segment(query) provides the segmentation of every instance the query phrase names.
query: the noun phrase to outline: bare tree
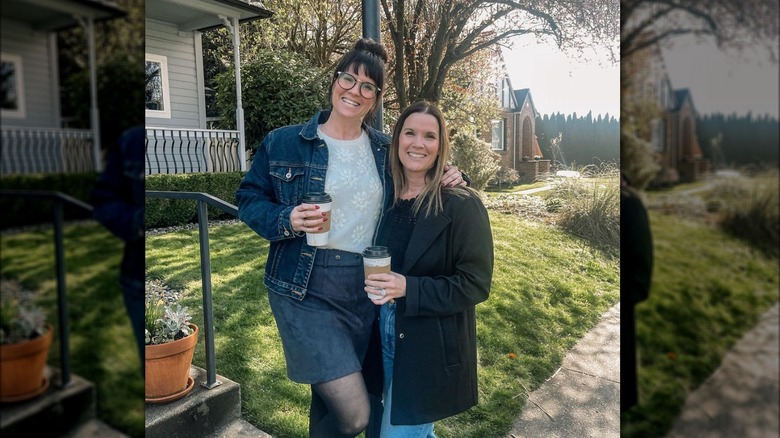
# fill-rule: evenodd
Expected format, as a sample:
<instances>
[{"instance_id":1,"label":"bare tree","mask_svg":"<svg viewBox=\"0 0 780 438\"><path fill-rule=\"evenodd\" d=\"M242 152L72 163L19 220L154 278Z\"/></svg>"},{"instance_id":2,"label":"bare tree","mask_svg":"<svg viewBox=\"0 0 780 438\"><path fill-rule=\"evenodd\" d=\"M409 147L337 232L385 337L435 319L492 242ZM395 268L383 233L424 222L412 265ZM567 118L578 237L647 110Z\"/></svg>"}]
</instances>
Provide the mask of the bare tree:
<instances>
[{"instance_id":1,"label":"bare tree","mask_svg":"<svg viewBox=\"0 0 780 438\"><path fill-rule=\"evenodd\" d=\"M772 59L777 62L778 48L777 42L778 32L779 1L775 0L746 0L742 1L720 0L621 0L621 39L620 48L621 58L629 57L641 50L676 36L687 34L713 38L720 47L728 49L740 49L748 45L761 44L767 49Z\"/></svg>"},{"instance_id":2,"label":"bare tree","mask_svg":"<svg viewBox=\"0 0 780 438\"><path fill-rule=\"evenodd\" d=\"M570 1L514 0L382 0L381 4L392 45L391 78L396 92L397 106L403 108L410 102L422 98L436 102L441 99L443 86L452 66L478 52L497 45L509 45L514 37L531 36L541 40L553 40L560 48L573 54L582 53L585 48L600 44L608 49L616 62L619 15L619 6L616 0L574 0Z\"/></svg>"}]
</instances>

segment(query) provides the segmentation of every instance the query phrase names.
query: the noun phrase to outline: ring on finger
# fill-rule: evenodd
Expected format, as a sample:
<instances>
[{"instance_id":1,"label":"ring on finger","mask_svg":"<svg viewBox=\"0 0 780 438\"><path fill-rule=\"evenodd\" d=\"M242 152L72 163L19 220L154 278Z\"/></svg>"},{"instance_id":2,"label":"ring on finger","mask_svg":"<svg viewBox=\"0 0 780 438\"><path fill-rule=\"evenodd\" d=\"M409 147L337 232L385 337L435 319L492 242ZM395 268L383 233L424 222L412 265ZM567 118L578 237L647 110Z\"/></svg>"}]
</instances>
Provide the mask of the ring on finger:
<instances>
[{"instance_id":1,"label":"ring on finger","mask_svg":"<svg viewBox=\"0 0 780 438\"><path fill-rule=\"evenodd\" d=\"M305 228L307 227L305 218L303 221L303 227Z\"/></svg>"},{"instance_id":2,"label":"ring on finger","mask_svg":"<svg viewBox=\"0 0 780 438\"><path fill-rule=\"evenodd\" d=\"M382 297L386 296L386 292L385 288L380 288L379 292Z\"/></svg>"}]
</instances>

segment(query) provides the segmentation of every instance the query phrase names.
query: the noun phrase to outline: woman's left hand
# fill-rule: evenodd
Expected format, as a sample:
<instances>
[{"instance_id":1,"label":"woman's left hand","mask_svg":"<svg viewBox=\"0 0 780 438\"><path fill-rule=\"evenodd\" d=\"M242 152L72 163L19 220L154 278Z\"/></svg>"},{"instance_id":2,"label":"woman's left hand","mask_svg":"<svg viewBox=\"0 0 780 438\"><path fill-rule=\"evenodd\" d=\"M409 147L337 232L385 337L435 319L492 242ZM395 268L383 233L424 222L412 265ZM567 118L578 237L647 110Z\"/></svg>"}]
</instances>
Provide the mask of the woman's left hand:
<instances>
[{"instance_id":1,"label":"woman's left hand","mask_svg":"<svg viewBox=\"0 0 780 438\"><path fill-rule=\"evenodd\" d=\"M405 276L394 272L389 273L373 274L369 275L365 281L365 285L364 290L369 294L376 295L377 299L372 298L372 302L377 305L381 305L389 301L393 303L395 298L405 297L406 293L406 280Z\"/></svg>"},{"instance_id":2,"label":"woman's left hand","mask_svg":"<svg viewBox=\"0 0 780 438\"><path fill-rule=\"evenodd\" d=\"M445 166L445 172L442 179L442 186L449 187L454 187L459 185L465 187L467 186L467 184L458 168L455 166L447 165L449 166Z\"/></svg>"}]
</instances>

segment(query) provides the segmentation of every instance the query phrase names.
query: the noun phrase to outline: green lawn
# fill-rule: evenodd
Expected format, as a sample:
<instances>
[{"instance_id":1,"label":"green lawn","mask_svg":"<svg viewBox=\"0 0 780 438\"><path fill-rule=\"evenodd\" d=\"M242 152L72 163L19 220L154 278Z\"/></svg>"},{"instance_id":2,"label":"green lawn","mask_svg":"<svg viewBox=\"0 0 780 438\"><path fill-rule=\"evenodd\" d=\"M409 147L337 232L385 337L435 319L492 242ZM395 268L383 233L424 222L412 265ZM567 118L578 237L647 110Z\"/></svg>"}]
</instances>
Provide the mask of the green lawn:
<instances>
[{"instance_id":1,"label":"green lawn","mask_svg":"<svg viewBox=\"0 0 780 438\"><path fill-rule=\"evenodd\" d=\"M695 215L674 215L651 209L650 219L654 242L655 262L650 298L636 307L638 349L640 360L639 376L640 398L638 405L621 418L621 435L625 437L658 437L666 434L679 414L687 396L717 369L726 351L757 322L759 316L777 301L780 287L777 258L768 256L744 240L726 234L713 223ZM650 205L662 194L651 192L649 196ZM671 193L686 190L689 186L674 189Z\"/></svg>"},{"instance_id":2,"label":"green lawn","mask_svg":"<svg viewBox=\"0 0 780 438\"><path fill-rule=\"evenodd\" d=\"M618 301L619 262L552 226L491 211L496 260L491 297L477 307L479 356L480 404L467 412L437 423L436 430L439 437L498 437L508 433L515 417L523 407L526 396L522 385L533 390L553 374L567 352L599 319L600 315ZM269 244L241 223L210 228L215 325L217 372L241 384L243 418L278 438L307 436L308 386L292 383L287 379L281 346L262 281L263 270ZM184 290L183 303L192 309L197 325L202 323L200 275L197 230L147 237L147 274ZM196 348L195 364L204 367L203 339Z\"/></svg>"},{"instance_id":3,"label":"green lawn","mask_svg":"<svg viewBox=\"0 0 780 438\"><path fill-rule=\"evenodd\" d=\"M97 223L65 226L65 260L70 332L71 372L87 379L96 384L98 417L113 427L133 437L144 437L144 420L143 383L136 346L118 282L118 276L123 244ZM51 230L2 235L0 264L2 277L18 281L27 289L40 291L37 301L44 306L50 321L57 331L56 288L53 235ZM59 352L58 333L50 350L49 364L59 368Z\"/></svg>"}]
</instances>

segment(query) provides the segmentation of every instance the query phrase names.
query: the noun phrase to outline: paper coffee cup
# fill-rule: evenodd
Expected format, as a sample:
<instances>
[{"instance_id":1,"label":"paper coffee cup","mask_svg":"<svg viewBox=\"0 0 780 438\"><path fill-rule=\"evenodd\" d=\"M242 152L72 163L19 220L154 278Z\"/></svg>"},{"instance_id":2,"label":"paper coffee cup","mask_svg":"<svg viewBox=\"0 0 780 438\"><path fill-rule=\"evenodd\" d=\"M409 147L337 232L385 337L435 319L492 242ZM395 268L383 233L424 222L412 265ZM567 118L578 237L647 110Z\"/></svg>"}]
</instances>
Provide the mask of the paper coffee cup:
<instances>
[{"instance_id":1,"label":"paper coffee cup","mask_svg":"<svg viewBox=\"0 0 780 438\"><path fill-rule=\"evenodd\" d=\"M391 255L388 248L383 246L369 246L363 252L364 274L366 278L371 274L380 273L391 273ZM369 299L381 299L383 295L378 290L376 294L366 292Z\"/></svg>"},{"instance_id":2,"label":"paper coffee cup","mask_svg":"<svg viewBox=\"0 0 780 438\"><path fill-rule=\"evenodd\" d=\"M328 243L329 232L331 225L331 212L332 200L330 195L326 193L318 192L316 193L307 193L302 198L302 203L319 205L320 207L319 211L325 213L325 217L327 221L321 224L322 230L314 232L306 232L307 244L311 246L322 246Z\"/></svg>"}]
</instances>

